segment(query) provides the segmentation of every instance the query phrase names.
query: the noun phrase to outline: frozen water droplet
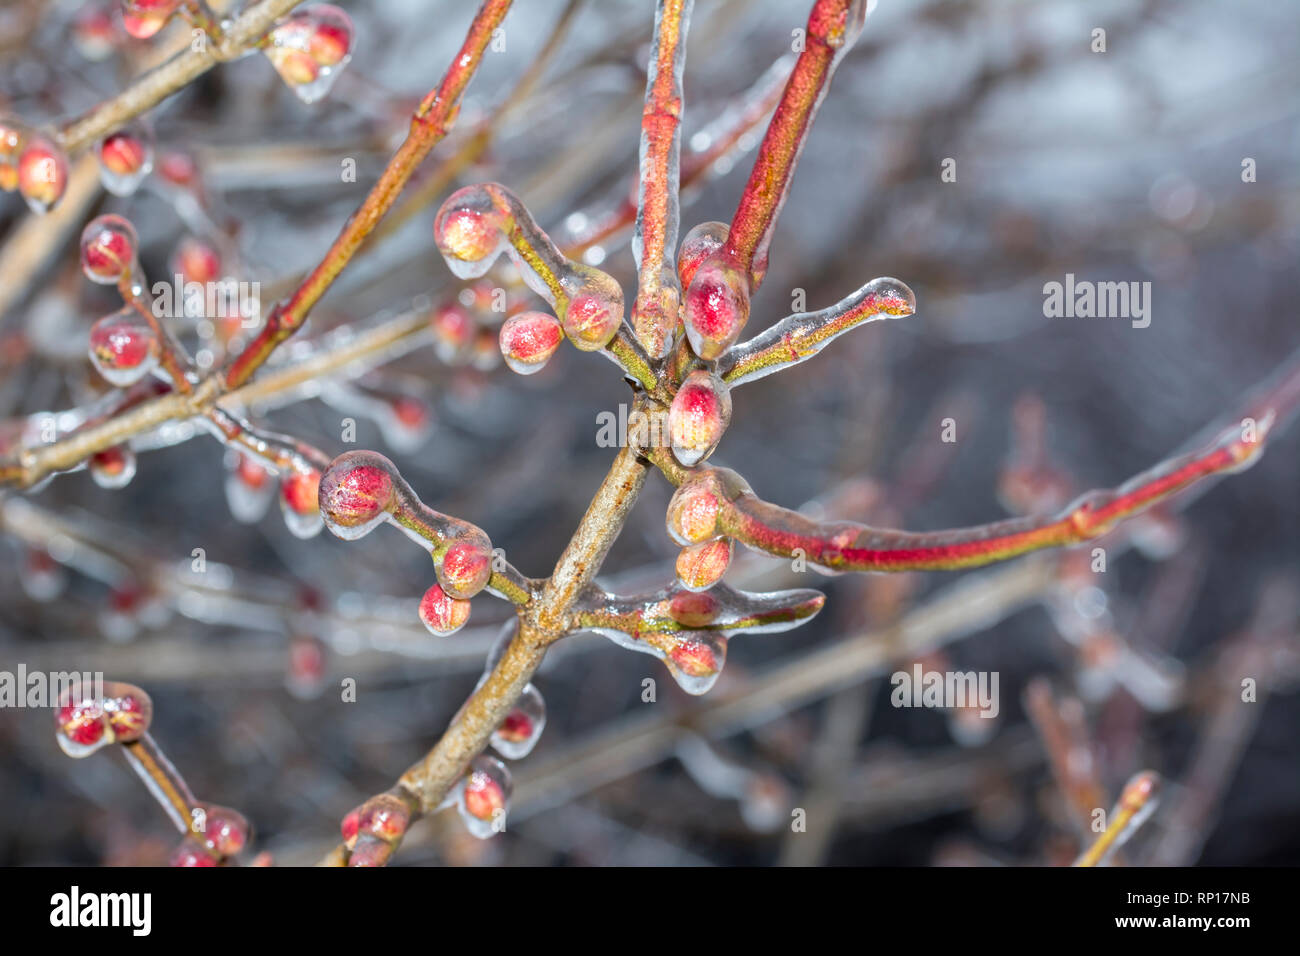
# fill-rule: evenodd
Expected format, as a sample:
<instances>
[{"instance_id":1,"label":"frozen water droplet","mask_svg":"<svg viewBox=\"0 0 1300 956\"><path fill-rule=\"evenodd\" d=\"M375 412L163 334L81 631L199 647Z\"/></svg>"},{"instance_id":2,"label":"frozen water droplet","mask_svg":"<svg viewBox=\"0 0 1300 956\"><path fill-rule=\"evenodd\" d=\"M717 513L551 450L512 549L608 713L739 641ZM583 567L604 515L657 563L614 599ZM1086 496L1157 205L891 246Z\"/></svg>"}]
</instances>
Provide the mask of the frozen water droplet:
<instances>
[{"instance_id":1,"label":"frozen water droplet","mask_svg":"<svg viewBox=\"0 0 1300 956\"><path fill-rule=\"evenodd\" d=\"M713 687L721 673L725 662L728 640L720 634L712 632L695 632L684 636L666 657L665 662L677 683L687 694L700 695L706 693Z\"/></svg>"},{"instance_id":2,"label":"frozen water droplet","mask_svg":"<svg viewBox=\"0 0 1300 956\"><path fill-rule=\"evenodd\" d=\"M126 387L133 384L157 367L160 345L151 328L129 307L99 319L90 330L90 358L96 369L105 380L116 387Z\"/></svg>"},{"instance_id":3,"label":"frozen water droplet","mask_svg":"<svg viewBox=\"0 0 1300 956\"><path fill-rule=\"evenodd\" d=\"M689 374L672 400L668 421L672 450L679 462L687 467L693 466L708 456L721 438L730 422L732 411L732 404L727 384L713 372L701 369Z\"/></svg>"},{"instance_id":4,"label":"frozen water droplet","mask_svg":"<svg viewBox=\"0 0 1300 956\"><path fill-rule=\"evenodd\" d=\"M134 269L138 247L138 237L132 223L120 216L110 214L97 217L87 224L82 233L80 243L82 269L88 279L98 284L109 285L116 284L123 276Z\"/></svg>"},{"instance_id":5,"label":"frozen water droplet","mask_svg":"<svg viewBox=\"0 0 1300 956\"><path fill-rule=\"evenodd\" d=\"M481 839L486 839L504 830L512 787L512 780L509 770L500 760L486 755L480 755L472 761L469 772L462 780L458 789L457 804L459 814L471 834Z\"/></svg>"},{"instance_id":6,"label":"frozen water droplet","mask_svg":"<svg viewBox=\"0 0 1300 956\"><path fill-rule=\"evenodd\" d=\"M19 563L18 572L21 585L31 599L43 603L54 599L62 593L67 584L68 576L64 567L53 559L47 551L32 548L26 551Z\"/></svg>"},{"instance_id":7,"label":"frozen water droplet","mask_svg":"<svg viewBox=\"0 0 1300 956\"><path fill-rule=\"evenodd\" d=\"M367 450L341 454L327 468L318 488L318 508L331 532L344 540L355 540L364 536L389 517L388 509L395 505L398 481L394 464L384 456Z\"/></svg>"},{"instance_id":8,"label":"frozen water droplet","mask_svg":"<svg viewBox=\"0 0 1300 956\"><path fill-rule=\"evenodd\" d=\"M289 640L285 685L290 694L299 699L313 699L319 697L326 686L327 664L324 645L317 639L309 636L295 635Z\"/></svg>"},{"instance_id":9,"label":"frozen water droplet","mask_svg":"<svg viewBox=\"0 0 1300 956\"><path fill-rule=\"evenodd\" d=\"M149 39L159 32L180 6L182 0L123 0L123 22L126 32L131 36L138 39Z\"/></svg>"},{"instance_id":10,"label":"frozen water droplet","mask_svg":"<svg viewBox=\"0 0 1300 956\"><path fill-rule=\"evenodd\" d=\"M281 498L282 510L285 523L289 531L297 538L307 540L319 534L323 527L323 522L319 513L303 513L295 510L287 505Z\"/></svg>"},{"instance_id":11,"label":"frozen water droplet","mask_svg":"<svg viewBox=\"0 0 1300 956\"><path fill-rule=\"evenodd\" d=\"M89 467L93 479L99 487L110 490L120 489L128 485L136 473L137 465L137 456L128 446L120 445L97 453L91 457Z\"/></svg>"},{"instance_id":12,"label":"frozen water droplet","mask_svg":"<svg viewBox=\"0 0 1300 956\"><path fill-rule=\"evenodd\" d=\"M61 748L68 756L79 759L87 756L113 741L102 701L88 692L82 692L79 687L74 689L60 704L55 713L56 738Z\"/></svg>"},{"instance_id":13,"label":"frozen water droplet","mask_svg":"<svg viewBox=\"0 0 1300 956\"><path fill-rule=\"evenodd\" d=\"M533 749L541 735L546 721L545 701L533 684L528 683L515 706L502 724L492 735L491 742L494 749L503 757L510 760L517 760L527 756Z\"/></svg>"},{"instance_id":14,"label":"frozen water droplet","mask_svg":"<svg viewBox=\"0 0 1300 956\"><path fill-rule=\"evenodd\" d=\"M428 589L422 598L419 607L419 617L429 631L436 636L448 636L460 630L468 620L471 612L471 602L450 597L441 586L435 584Z\"/></svg>"},{"instance_id":15,"label":"frozen water droplet","mask_svg":"<svg viewBox=\"0 0 1300 956\"><path fill-rule=\"evenodd\" d=\"M380 416L377 420L386 441L395 451L407 453L416 451L426 443L433 429L433 416L425 402L410 396L399 396L390 403L385 414Z\"/></svg>"},{"instance_id":16,"label":"frozen water droplet","mask_svg":"<svg viewBox=\"0 0 1300 956\"><path fill-rule=\"evenodd\" d=\"M235 520L243 524L255 524L264 517L275 494L276 486L273 476L257 462L235 452L232 459L228 459L228 470L225 477L224 486L228 507Z\"/></svg>"},{"instance_id":17,"label":"frozen water droplet","mask_svg":"<svg viewBox=\"0 0 1300 956\"><path fill-rule=\"evenodd\" d=\"M351 58L353 40L353 24L348 14L338 7L328 4L315 4L296 11L277 25L269 35L272 44L263 51L284 81L304 103L312 103L326 96Z\"/></svg>"},{"instance_id":18,"label":"frozen water droplet","mask_svg":"<svg viewBox=\"0 0 1300 956\"><path fill-rule=\"evenodd\" d=\"M140 119L109 135L97 145L101 182L106 190L116 196L131 196L152 170L154 158L153 136L149 126Z\"/></svg>"},{"instance_id":19,"label":"frozen water droplet","mask_svg":"<svg viewBox=\"0 0 1300 956\"><path fill-rule=\"evenodd\" d=\"M286 526L295 537L306 539L312 538L322 530L324 524L318 502L318 491L321 475L316 469L302 469L294 468L282 475L280 501Z\"/></svg>"},{"instance_id":20,"label":"frozen water droplet","mask_svg":"<svg viewBox=\"0 0 1300 956\"><path fill-rule=\"evenodd\" d=\"M540 371L555 353L563 337L563 329L555 317L543 312L529 311L507 318L499 331L499 347L508 367L517 374L530 375Z\"/></svg>"},{"instance_id":21,"label":"frozen water droplet","mask_svg":"<svg viewBox=\"0 0 1300 956\"><path fill-rule=\"evenodd\" d=\"M68 167L66 153L49 138L39 134L34 134L27 137L17 162L17 187L31 210L42 215L55 205L66 190L68 179Z\"/></svg>"}]
</instances>

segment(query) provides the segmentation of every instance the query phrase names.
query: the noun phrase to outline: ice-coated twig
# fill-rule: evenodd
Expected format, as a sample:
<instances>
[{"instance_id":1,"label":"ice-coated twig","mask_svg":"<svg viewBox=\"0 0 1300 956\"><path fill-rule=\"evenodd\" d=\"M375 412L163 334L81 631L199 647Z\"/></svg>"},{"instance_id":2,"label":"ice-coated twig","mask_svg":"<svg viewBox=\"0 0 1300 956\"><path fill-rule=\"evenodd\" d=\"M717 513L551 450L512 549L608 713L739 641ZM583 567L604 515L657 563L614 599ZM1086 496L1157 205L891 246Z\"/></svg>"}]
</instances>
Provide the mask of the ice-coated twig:
<instances>
[{"instance_id":1,"label":"ice-coated twig","mask_svg":"<svg viewBox=\"0 0 1300 956\"><path fill-rule=\"evenodd\" d=\"M915 310L915 296L905 284L893 278L878 278L870 281L852 294L831 307L813 313L797 313L783 319L748 341L736 345L718 360L716 371L731 388L747 383L808 360L841 335L865 323L875 320L911 316Z\"/></svg>"},{"instance_id":2,"label":"ice-coated twig","mask_svg":"<svg viewBox=\"0 0 1300 956\"><path fill-rule=\"evenodd\" d=\"M652 594L621 597L593 588L580 597L572 614L573 626L601 634L622 647L653 655L663 661L682 688L693 694L703 694L714 685L725 663L728 638L736 633L764 633L788 630L814 617L824 605L825 596L819 592L805 589L759 594L737 591L718 583L705 592L690 591L675 583Z\"/></svg>"},{"instance_id":3,"label":"ice-coated twig","mask_svg":"<svg viewBox=\"0 0 1300 956\"><path fill-rule=\"evenodd\" d=\"M1112 490L1088 492L1055 516L1014 519L962 529L920 533L874 528L858 524L818 522L758 498L739 474L723 468L701 468L688 471L668 508L668 531L680 545L696 544L725 534L769 554L792 556L799 552L812 565L832 571L889 571L958 569L1004 560L1038 549L1072 545L1101 536L1126 519L1207 479L1245 469L1257 459L1275 422L1288 418L1300 396L1300 363L1292 362L1269 402L1252 404L1260 416L1222 430L1214 441L1199 451L1168 459ZM679 473L665 469L670 478Z\"/></svg>"},{"instance_id":4,"label":"ice-coated twig","mask_svg":"<svg viewBox=\"0 0 1300 956\"><path fill-rule=\"evenodd\" d=\"M320 478L319 506L326 528L344 540L357 540L382 523L390 522L431 552L440 586L450 600L467 601L484 589L517 605L526 605L533 600L535 586L494 551L488 535L470 522L441 514L423 504L389 459L374 452L348 452L335 459Z\"/></svg>"},{"instance_id":5,"label":"ice-coated twig","mask_svg":"<svg viewBox=\"0 0 1300 956\"><path fill-rule=\"evenodd\" d=\"M100 686L77 683L62 695L54 717L56 737L61 748L71 757L84 758L112 742L121 745L127 760L185 839L172 858L172 866L212 866L225 864L245 848L251 837L250 825L239 812L198 801L178 771L148 732L153 713L152 701L142 689L127 683L105 682Z\"/></svg>"},{"instance_id":6,"label":"ice-coated twig","mask_svg":"<svg viewBox=\"0 0 1300 956\"><path fill-rule=\"evenodd\" d=\"M1080 867L1091 867L1105 865L1119 848L1132 837L1155 810L1161 786L1161 777L1153 771L1148 770L1140 773L1131 778L1125 786L1116 804L1112 809L1105 828L1090 847L1081 854L1073 865Z\"/></svg>"},{"instance_id":7,"label":"ice-coated twig","mask_svg":"<svg viewBox=\"0 0 1300 956\"><path fill-rule=\"evenodd\" d=\"M734 344L749 319L750 299L766 274L769 242L818 107L827 91L834 69L860 34L870 5L866 0L817 0L808 19L805 48L798 58L765 135L731 223L714 233L692 231L687 240L701 239L698 261L682 278L687 287L683 297L686 340L696 356L709 362L720 357Z\"/></svg>"},{"instance_id":8,"label":"ice-coated twig","mask_svg":"<svg viewBox=\"0 0 1300 956\"><path fill-rule=\"evenodd\" d=\"M551 304L569 341L583 351L604 350L646 389L653 386L655 377L645 353L624 319L624 296L619 284L609 274L566 257L537 223L520 199L505 187L492 182L461 188L444 202L435 220L435 238L446 263L459 279L481 278L502 254L509 254L527 286Z\"/></svg>"},{"instance_id":9,"label":"ice-coated twig","mask_svg":"<svg viewBox=\"0 0 1300 956\"><path fill-rule=\"evenodd\" d=\"M682 293L672 258L678 239L680 207L680 130L683 107L682 80L685 66L688 28L694 0L659 0L656 8L653 50L648 69L641 131L638 209L632 249L638 268L638 291L632 318L635 335L648 354L656 359L665 355L673 343L679 320Z\"/></svg>"},{"instance_id":10,"label":"ice-coated twig","mask_svg":"<svg viewBox=\"0 0 1300 956\"><path fill-rule=\"evenodd\" d=\"M468 34L439 87L425 95L412 119L409 135L387 165L378 182L346 224L317 267L307 276L288 300L275 306L260 333L220 374L225 389L235 389L247 382L278 345L294 334L396 200L419 164L444 137L456 118L465 89L473 77L492 38L510 8L511 0L486 0L476 12Z\"/></svg>"}]
</instances>

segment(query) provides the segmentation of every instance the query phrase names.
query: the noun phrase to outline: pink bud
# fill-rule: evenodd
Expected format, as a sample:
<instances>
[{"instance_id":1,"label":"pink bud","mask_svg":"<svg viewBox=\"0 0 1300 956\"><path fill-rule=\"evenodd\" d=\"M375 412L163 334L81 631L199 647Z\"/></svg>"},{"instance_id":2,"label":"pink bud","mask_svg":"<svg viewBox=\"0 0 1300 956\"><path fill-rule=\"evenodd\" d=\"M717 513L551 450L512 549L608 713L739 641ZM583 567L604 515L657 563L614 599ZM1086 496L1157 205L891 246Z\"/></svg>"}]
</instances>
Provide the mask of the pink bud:
<instances>
[{"instance_id":1,"label":"pink bud","mask_svg":"<svg viewBox=\"0 0 1300 956\"><path fill-rule=\"evenodd\" d=\"M492 550L490 542L481 534L468 534L448 548L437 568L438 578L444 590L453 598L468 599L479 593L487 584L492 572Z\"/></svg>"},{"instance_id":2,"label":"pink bud","mask_svg":"<svg viewBox=\"0 0 1300 956\"><path fill-rule=\"evenodd\" d=\"M701 263L714 254L725 242L729 233L728 224L720 222L704 222L691 229L682 241L678 255L678 273L683 290L689 287Z\"/></svg>"},{"instance_id":3,"label":"pink bud","mask_svg":"<svg viewBox=\"0 0 1300 956\"><path fill-rule=\"evenodd\" d=\"M689 591L704 591L720 581L728 568L733 555L734 546L731 539L727 537L720 537L710 541L706 541L683 548L679 554L676 563L676 573L679 580Z\"/></svg>"},{"instance_id":4,"label":"pink bud","mask_svg":"<svg viewBox=\"0 0 1300 956\"><path fill-rule=\"evenodd\" d=\"M435 219L434 234L437 246L449 265L466 264L455 272L461 278L477 277L479 273L475 266L493 260L505 242L504 233L508 224L508 215L496 206L489 192L479 185L463 187L451 195L442 205Z\"/></svg>"},{"instance_id":5,"label":"pink bud","mask_svg":"<svg viewBox=\"0 0 1300 956\"><path fill-rule=\"evenodd\" d=\"M179 244L171 257L170 266L173 273L181 276L184 282L193 282L204 284L216 281L222 275L222 262L220 254L208 243L195 237L186 237Z\"/></svg>"},{"instance_id":6,"label":"pink bud","mask_svg":"<svg viewBox=\"0 0 1300 956\"><path fill-rule=\"evenodd\" d=\"M385 457L372 452L359 451L342 454L333 461L321 479L318 499L321 512L331 532L346 540L355 540L373 529L397 503L396 485L394 480L395 466Z\"/></svg>"},{"instance_id":7,"label":"pink bud","mask_svg":"<svg viewBox=\"0 0 1300 956\"><path fill-rule=\"evenodd\" d=\"M263 51L284 81L304 103L312 103L326 95L349 60L354 34L351 18L345 11L331 4L311 4L292 13L278 24L269 34L270 44Z\"/></svg>"},{"instance_id":8,"label":"pink bud","mask_svg":"<svg viewBox=\"0 0 1300 956\"><path fill-rule=\"evenodd\" d=\"M556 351L563 338L563 331L557 318L543 312L529 311L509 317L501 326L499 337L500 350L511 370L522 375L529 375L541 370Z\"/></svg>"},{"instance_id":9,"label":"pink bud","mask_svg":"<svg viewBox=\"0 0 1300 956\"><path fill-rule=\"evenodd\" d=\"M712 632L696 632L683 637L669 653L666 662L678 685L689 694L698 695L705 693L716 683L725 663L727 644L726 638Z\"/></svg>"},{"instance_id":10,"label":"pink bud","mask_svg":"<svg viewBox=\"0 0 1300 956\"><path fill-rule=\"evenodd\" d=\"M92 220L83 230L80 243L82 268L87 277L98 284L114 284L133 270L137 255L138 239L134 226L127 220L117 215L102 215Z\"/></svg>"},{"instance_id":11,"label":"pink bud","mask_svg":"<svg viewBox=\"0 0 1300 956\"><path fill-rule=\"evenodd\" d=\"M592 351L603 348L616 334L623 320L624 302L622 290L614 279L606 274L593 269L589 271L587 281L569 301L563 317L563 327L566 334L576 347L585 351Z\"/></svg>"},{"instance_id":12,"label":"pink bud","mask_svg":"<svg viewBox=\"0 0 1300 956\"><path fill-rule=\"evenodd\" d=\"M448 636L460 630L469 619L472 605L470 601L453 598L447 595L441 586L434 584L425 593L420 602L419 611L420 618L430 632L438 636Z\"/></svg>"},{"instance_id":13,"label":"pink bud","mask_svg":"<svg viewBox=\"0 0 1300 956\"><path fill-rule=\"evenodd\" d=\"M101 169L101 180L108 191L119 196L131 195L152 169L153 159L152 135L143 123L137 122L111 134L98 144L97 151Z\"/></svg>"},{"instance_id":14,"label":"pink bud","mask_svg":"<svg viewBox=\"0 0 1300 956\"><path fill-rule=\"evenodd\" d=\"M117 387L126 387L138 381L156 367L160 350L160 344L152 329L129 307L98 320L90 329L90 356L93 364L106 381Z\"/></svg>"},{"instance_id":15,"label":"pink bud","mask_svg":"<svg viewBox=\"0 0 1300 956\"><path fill-rule=\"evenodd\" d=\"M668 421L672 449L679 462L688 467L694 466L710 454L730 423L732 404L727 384L711 371L700 369L689 374L675 395L671 405Z\"/></svg>"},{"instance_id":16,"label":"pink bud","mask_svg":"<svg viewBox=\"0 0 1300 956\"><path fill-rule=\"evenodd\" d=\"M28 138L18 160L18 189L34 212L44 213L61 198L67 187L68 171L66 156L61 148L44 136L34 135Z\"/></svg>"},{"instance_id":17,"label":"pink bud","mask_svg":"<svg viewBox=\"0 0 1300 956\"><path fill-rule=\"evenodd\" d=\"M717 359L733 345L747 322L750 308L748 281L741 270L724 262L715 256L700 264L685 294L684 305L684 318L689 342L696 355L707 361Z\"/></svg>"},{"instance_id":18,"label":"pink bud","mask_svg":"<svg viewBox=\"0 0 1300 956\"><path fill-rule=\"evenodd\" d=\"M127 33L138 39L148 39L158 33L180 6L181 0L123 0L123 21Z\"/></svg>"},{"instance_id":19,"label":"pink bud","mask_svg":"<svg viewBox=\"0 0 1300 956\"><path fill-rule=\"evenodd\" d=\"M719 536L718 519L721 504L713 482L698 479L685 482L671 498L667 513L667 525L670 535L680 544L687 545L703 542Z\"/></svg>"}]
</instances>

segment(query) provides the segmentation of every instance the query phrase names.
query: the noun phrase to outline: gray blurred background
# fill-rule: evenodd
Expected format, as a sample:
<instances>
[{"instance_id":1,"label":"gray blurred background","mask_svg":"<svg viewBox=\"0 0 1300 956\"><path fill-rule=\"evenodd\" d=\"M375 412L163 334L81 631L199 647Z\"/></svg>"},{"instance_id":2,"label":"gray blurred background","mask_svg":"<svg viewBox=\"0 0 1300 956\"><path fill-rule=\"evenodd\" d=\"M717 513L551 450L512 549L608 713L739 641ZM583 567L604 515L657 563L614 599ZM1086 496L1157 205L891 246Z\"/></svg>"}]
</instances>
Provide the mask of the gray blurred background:
<instances>
[{"instance_id":1,"label":"gray blurred background","mask_svg":"<svg viewBox=\"0 0 1300 956\"><path fill-rule=\"evenodd\" d=\"M1045 411L1047 452L1077 490L1118 485L1223 416L1300 345L1297 302L1300 6L1267 2L882 2L834 77L772 243L770 272L753 308L751 332L789 314L796 289L822 309L877 275L898 276L917 292L917 316L857 330L802 367L736 391L733 423L713 461L742 472L761 496L794 508L820 496L826 514L931 530L1006 517L997 493L1018 400L1035 395ZM468 838L452 810L420 825L396 858L400 864L1035 864L1069 862L1079 838L1020 699L1034 677L1083 702L1100 778L1112 799L1130 774L1147 766L1167 777L1167 803L1133 844L1133 859L1209 865L1300 862L1300 711L1293 679L1300 469L1295 433L1276 436L1257 467L1216 485L1187 508L1180 542L1163 562L1132 552L1115 559L1092 600L1127 646L1179 670L1183 695L1167 713L1146 713L1119 686L1092 693L1085 656L1038 601L998 614L943 650L949 667L1000 672L1003 711L987 739L967 740L943 713L892 709L880 670L782 692L805 659L875 629L887 649L893 620L965 579L996 591L1000 578L934 573L907 578L793 578L777 560L739 557L727 579L737 587L815 586L830 595L821 617L795 632L734 639L726 674L709 697L686 698L657 663L588 634L563 640L538 675L550 721L534 754L512 766L518 789L507 833L485 843ZM148 689L157 708L152 732L201 797L242 810L279 863L311 862L336 841L339 818L428 750L474 684L507 607L480 596L466 631L441 640L423 633L414 606L434 577L427 556L384 530L356 543L291 537L275 510L254 526L230 519L221 447L205 437L145 453L128 488L106 492L75 472L24 498L24 525L68 534L89 566L72 570L57 601L34 601L20 581L34 536L15 532L11 497L0 559L0 667L99 669ZM259 54L216 70L151 114L160 152L182 148L197 159L214 219L249 277L274 290L315 263L403 134L410 107L439 80L469 21L468 3L344 2L358 27L354 58L328 99L301 105ZM526 574L550 569L613 454L596 446L596 415L630 400L615 367L567 347L536 377L443 362L423 347L355 385L420 399L437 421L420 447L396 448L350 392L252 411L256 420L336 454L355 446L385 452L430 506L478 523ZM456 181L496 180L513 187L559 241L633 189L652 3L582 3L539 87L500 127L487 154ZM76 763L57 750L46 712L0 710L0 863L162 863L177 837L119 756L106 751ZM73 245L41 266L1 323L0 417L81 404L92 379L79 334L114 301L80 279ZM142 48L90 64L67 39L79 3L12 3L0 23L0 92L6 112L50 121L76 114L127 82ZM808 3L697 0L686 70L684 144L742 97L805 25ZM303 339L458 293L431 240L437 200L359 259L315 312ZM522 2L505 23L506 51L488 55L453 133L426 164L432 171L508 93L553 29L563 2ZM654 474L601 578L621 591L666 584L676 552L662 524L671 486ZM198 600L175 586L133 640L113 643L102 633L111 580L156 587L199 547L226 578L228 596ZM1085 280L1151 282L1152 320L1045 318L1042 285L1069 274ZM150 188L98 204L136 223L146 271L159 278L186 227L169 197ZM764 123L712 168L683 203L682 227L731 217ZM1276 691L1257 704L1228 707L1234 648L1274 640ZM322 694L305 700L285 688L290 639L323 641L328 675ZM625 230L588 255L633 290L636 277ZM1283 634L1251 632L1265 590L1282 610ZM6 236L29 214L14 195L0 202ZM766 700L733 721L711 700ZM338 702L339 679L358 679L357 703ZM916 653L889 652L884 672L909 666ZM339 441L342 418L358 420L356 446ZM344 158L358 162L357 183L338 182ZM807 810L808 833L791 833L792 809ZM657 703L640 701L644 677L658 680ZM940 442L943 419L955 420L957 442ZM885 501L867 514L870 478ZM955 159L956 182L941 181L944 159ZM628 739L655 741L644 757Z\"/></svg>"}]
</instances>

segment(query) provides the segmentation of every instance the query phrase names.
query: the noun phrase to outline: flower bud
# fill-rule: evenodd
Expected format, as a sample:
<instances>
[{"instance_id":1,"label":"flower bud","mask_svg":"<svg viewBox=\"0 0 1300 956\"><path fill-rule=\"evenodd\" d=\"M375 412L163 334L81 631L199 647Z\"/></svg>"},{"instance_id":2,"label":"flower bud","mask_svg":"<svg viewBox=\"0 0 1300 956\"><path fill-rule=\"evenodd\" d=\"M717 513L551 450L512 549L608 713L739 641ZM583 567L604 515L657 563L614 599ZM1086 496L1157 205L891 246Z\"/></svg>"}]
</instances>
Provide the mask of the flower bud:
<instances>
[{"instance_id":1,"label":"flower bud","mask_svg":"<svg viewBox=\"0 0 1300 956\"><path fill-rule=\"evenodd\" d=\"M509 771L500 760L481 754L472 761L469 772L462 781L458 791L458 812L472 834L482 839L488 838L503 828L508 809L512 783Z\"/></svg>"},{"instance_id":2,"label":"flower bud","mask_svg":"<svg viewBox=\"0 0 1300 956\"><path fill-rule=\"evenodd\" d=\"M670 501L667 513L667 526L669 533L679 544L688 545L707 541L719 535L718 520L721 505L715 483L706 480L706 476L687 481L679 488Z\"/></svg>"},{"instance_id":3,"label":"flower bud","mask_svg":"<svg viewBox=\"0 0 1300 956\"><path fill-rule=\"evenodd\" d=\"M297 10L281 21L269 34L270 44L263 51L284 81L304 103L313 103L327 94L350 59L354 33L351 17L339 7L329 4L313 4Z\"/></svg>"},{"instance_id":4,"label":"flower bud","mask_svg":"<svg viewBox=\"0 0 1300 956\"><path fill-rule=\"evenodd\" d=\"M527 375L540 371L554 354L563 338L564 333L558 320L549 314L535 311L528 311L510 317L502 324L499 335L500 350L509 368L518 374Z\"/></svg>"},{"instance_id":5,"label":"flower bud","mask_svg":"<svg viewBox=\"0 0 1300 956\"><path fill-rule=\"evenodd\" d=\"M532 683L526 685L517 703L491 737L492 746L503 757L513 760L521 759L531 752L542 733L546 722L546 711L544 698Z\"/></svg>"},{"instance_id":6,"label":"flower bud","mask_svg":"<svg viewBox=\"0 0 1300 956\"><path fill-rule=\"evenodd\" d=\"M706 693L716 683L725 663L727 644L726 638L712 632L699 632L684 636L669 653L665 661L678 685L689 694L698 695Z\"/></svg>"},{"instance_id":7,"label":"flower bud","mask_svg":"<svg viewBox=\"0 0 1300 956\"><path fill-rule=\"evenodd\" d=\"M152 329L129 307L98 320L90 329L90 358L96 369L105 380L116 387L126 387L137 382L157 366L161 346Z\"/></svg>"},{"instance_id":8,"label":"flower bud","mask_svg":"<svg viewBox=\"0 0 1300 956\"><path fill-rule=\"evenodd\" d=\"M704 222L694 227L687 233L680 246L677 263L678 274L683 289L688 289L701 263L714 254L725 242L729 233L729 225L721 222Z\"/></svg>"},{"instance_id":9,"label":"flower bud","mask_svg":"<svg viewBox=\"0 0 1300 956\"><path fill-rule=\"evenodd\" d=\"M334 535L345 540L355 540L363 536L384 520L397 501L396 485L394 481L395 467L387 458L372 452L358 451L345 453L334 460L321 478L318 494L319 507L326 524Z\"/></svg>"},{"instance_id":10,"label":"flower bud","mask_svg":"<svg viewBox=\"0 0 1300 956\"><path fill-rule=\"evenodd\" d=\"M479 593L486 585L492 573L492 546L484 534L470 532L448 548L437 567L438 580L449 596L461 599L469 599Z\"/></svg>"},{"instance_id":11,"label":"flower bud","mask_svg":"<svg viewBox=\"0 0 1300 956\"><path fill-rule=\"evenodd\" d=\"M123 21L126 31L129 35L138 39L149 39L159 32L180 6L181 0L123 0Z\"/></svg>"},{"instance_id":12,"label":"flower bud","mask_svg":"<svg viewBox=\"0 0 1300 956\"><path fill-rule=\"evenodd\" d=\"M734 552L732 539L724 536L685 547L679 553L675 567L678 579L688 591L705 591L721 580L728 568Z\"/></svg>"},{"instance_id":13,"label":"flower bud","mask_svg":"<svg viewBox=\"0 0 1300 956\"><path fill-rule=\"evenodd\" d=\"M670 440L674 455L683 466L692 467L711 453L730 423L732 404L727 384L711 371L700 369L689 374L672 400L668 420Z\"/></svg>"},{"instance_id":14,"label":"flower bud","mask_svg":"<svg viewBox=\"0 0 1300 956\"><path fill-rule=\"evenodd\" d=\"M441 586L434 584L425 593L421 600L419 608L419 617L429 631L437 636L448 636L460 630L469 619L472 605L470 601L457 599L448 596Z\"/></svg>"},{"instance_id":15,"label":"flower bud","mask_svg":"<svg viewBox=\"0 0 1300 956\"><path fill-rule=\"evenodd\" d=\"M736 341L748 320L750 306L748 281L741 270L714 256L699 265L684 296L684 319L689 342L696 355L707 361L715 360L727 351Z\"/></svg>"},{"instance_id":16,"label":"flower bud","mask_svg":"<svg viewBox=\"0 0 1300 956\"><path fill-rule=\"evenodd\" d=\"M141 122L136 122L111 134L98 144L97 153L100 164L101 181L108 192L118 196L131 195L152 169L153 161L152 137L147 127Z\"/></svg>"},{"instance_id":17,"label":"flower bud","mask_svg":"<svg viewBox=\"0 0 1300 956\"><path fill-rule=\"evenodd\" d=\"M68 180L67 160L63 150L46 137L34 134L28 138L18 160L17 177L18 189L33 212L45 213L64 195Z\"/></svg>"},{"instance_id":18,"label":"flower bud","mask_svg":"<svg viewBox=\"0 0 1300 956\"><path fill-rule=\"evenodd\" d=\"M95 283L107 285L115 284L135 269L138 246L138 237L132 224L122 217L115 215L102 215L89 222L82 233L80 242L82 270L88 278Z\"/></svg>"}]
</instances>

